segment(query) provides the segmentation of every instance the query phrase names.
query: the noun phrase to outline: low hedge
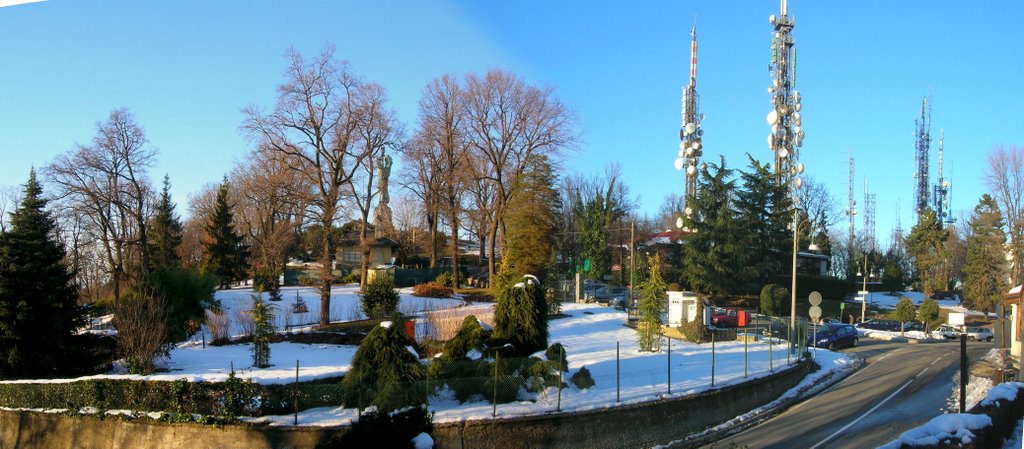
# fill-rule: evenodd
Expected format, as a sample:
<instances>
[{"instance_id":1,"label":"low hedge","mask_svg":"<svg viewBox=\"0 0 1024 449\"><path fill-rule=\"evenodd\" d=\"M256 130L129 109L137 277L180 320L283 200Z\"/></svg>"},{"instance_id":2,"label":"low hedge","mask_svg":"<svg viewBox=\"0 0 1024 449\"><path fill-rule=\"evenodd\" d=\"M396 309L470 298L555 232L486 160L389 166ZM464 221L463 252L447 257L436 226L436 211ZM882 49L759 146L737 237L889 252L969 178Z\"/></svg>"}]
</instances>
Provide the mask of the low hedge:
<instances>
[{"instance_id":1,"label":"low hedge","mask_svg":"<svg viewBox=\"0 0 1024 449\"><path fill-rule=\"evenodd\" d=\"M224 382L191 382L184 379L172 381L154 381L111 379L94 379L62 383L0 383L0 406L14 408L64 409L77 410L83 407L94 407L100 410L121 409L146 412L162 412L235 417L287 414L294 412L294 397L298 397L299 409L334 406L342 404L343 390L338 379L277 385L260 385L240 378L230 378Z\"/></svg>"}]
</instances>

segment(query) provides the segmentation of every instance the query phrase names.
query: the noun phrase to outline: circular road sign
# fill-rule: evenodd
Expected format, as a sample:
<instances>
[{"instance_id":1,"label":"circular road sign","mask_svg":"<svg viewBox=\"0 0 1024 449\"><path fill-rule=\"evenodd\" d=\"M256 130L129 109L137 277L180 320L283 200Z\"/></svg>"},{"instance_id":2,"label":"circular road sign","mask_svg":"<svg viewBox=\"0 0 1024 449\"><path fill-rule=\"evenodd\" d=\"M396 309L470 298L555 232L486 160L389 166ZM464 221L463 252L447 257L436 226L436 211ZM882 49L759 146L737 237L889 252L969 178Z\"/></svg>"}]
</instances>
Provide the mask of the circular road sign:
<instances>
[{"instance_id":1,"label":"circular road sign","mask_svg":"<svg viewBox=\"0 0 1024 449\"><path fill-rule=\"evenodd\" d=\"M818 306L820 305L822 301L822 297L820 293L816 291L812 291L809 296L809 303L813 306Z\"/></svg>"},{"instance_id":2,"label":"circular road sign","mask_svg":"<svg viewBox=\"0 0 1024 449\"><path fill-rule=\"evenodd\" d=\"M822 309L818 306L816 305L812 305L809 310L809 314L812 320L816 321L820 318L822 313Z\"/></svg>"}]
</instances>

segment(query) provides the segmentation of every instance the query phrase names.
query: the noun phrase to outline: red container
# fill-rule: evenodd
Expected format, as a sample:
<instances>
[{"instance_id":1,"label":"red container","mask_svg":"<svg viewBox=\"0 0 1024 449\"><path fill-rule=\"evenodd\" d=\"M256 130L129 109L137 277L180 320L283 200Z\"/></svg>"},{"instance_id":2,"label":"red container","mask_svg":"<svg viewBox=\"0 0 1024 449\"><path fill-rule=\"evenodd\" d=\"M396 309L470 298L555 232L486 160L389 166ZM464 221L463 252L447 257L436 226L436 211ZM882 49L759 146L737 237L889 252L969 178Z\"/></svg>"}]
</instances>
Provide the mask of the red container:
<instances>
[{"instance_id":1,"label":"red container","mask_svg":"<svg viewBox=\"0 0 1024 449\"><path fill-rule=\"evenodd\" d=\"M743 327L748 326L750 321L748 311L744 310L739 310L737 314L738 314L738 326Z\"/></svg>"}]
</instances>

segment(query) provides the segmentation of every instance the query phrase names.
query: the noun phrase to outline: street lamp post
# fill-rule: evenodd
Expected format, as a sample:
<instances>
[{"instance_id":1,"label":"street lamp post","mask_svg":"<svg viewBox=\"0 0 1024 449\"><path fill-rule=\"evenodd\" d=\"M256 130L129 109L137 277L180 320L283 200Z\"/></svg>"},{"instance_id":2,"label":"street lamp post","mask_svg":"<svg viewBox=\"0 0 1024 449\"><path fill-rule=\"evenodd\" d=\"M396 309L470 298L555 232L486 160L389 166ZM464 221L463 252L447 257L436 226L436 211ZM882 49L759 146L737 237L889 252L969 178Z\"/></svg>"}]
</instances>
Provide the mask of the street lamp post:
<instances>
[{"instance_id":1,"label":"street lamp post","mask_svg":"<svg viewBox=\"0 0 1024 449\"><path fill-rule=\"evenodd\" d=\"M863 287L862 291L863 295L862 304L861 323L865 322L865 315L867 295L866 282L868 277L867 260L867 255L865 252L864 258L863 273L857 273L862 275L863 281Z\"/></svg>"},{"instance_id":2,"label":"street lamp post","mask_svg":"<svg viewBox=\"0 0 1024 449\"><path fill-rule=\"evenodd\" d=\"M799 209L794 206L793 233L792 275L791 282L791 309L790 336L795 335L796 329L796 301L797 265L798 243L799 233L798 235L799 221ZM790 343L791 350L794 345L792 340ZM794 193L794 198L797 196Z\"/></svg>"}]
</instances>

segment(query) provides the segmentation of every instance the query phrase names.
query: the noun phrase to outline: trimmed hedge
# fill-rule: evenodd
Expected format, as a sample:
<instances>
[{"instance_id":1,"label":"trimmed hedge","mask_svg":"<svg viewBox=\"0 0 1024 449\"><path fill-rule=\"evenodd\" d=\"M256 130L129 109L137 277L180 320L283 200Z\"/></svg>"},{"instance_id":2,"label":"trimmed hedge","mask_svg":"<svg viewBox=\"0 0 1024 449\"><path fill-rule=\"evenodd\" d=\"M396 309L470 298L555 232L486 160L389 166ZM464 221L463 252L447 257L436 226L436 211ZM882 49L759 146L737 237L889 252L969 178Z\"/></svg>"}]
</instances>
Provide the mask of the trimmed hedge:
<instances>
[{"instance_id":1,"label":"trimmed hedge","mask_svg":"<svg viewBox=\"0 0 1024 449\"><path fill-rule=\"evenodd\" d=\"M242 415L253 416L288 414L294 411L294 398L297 394L300 409L335 406L342 403L342 385L335 379L280 385L260 385L247 380L236 378L223 382L156 381L112 379L94 379L63 383L0 383L0 406L14 408L66 409L77 410L83 407L94 407L100 410L123 409L148 412L164 412L233 417Z\"/></svg>"}]
</instances>

